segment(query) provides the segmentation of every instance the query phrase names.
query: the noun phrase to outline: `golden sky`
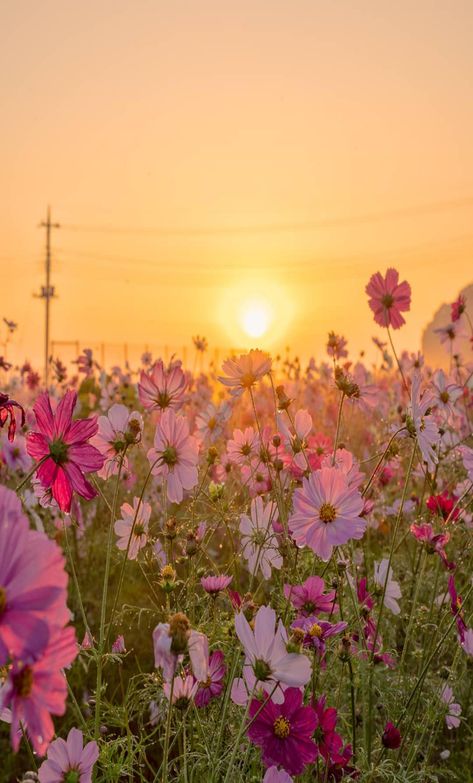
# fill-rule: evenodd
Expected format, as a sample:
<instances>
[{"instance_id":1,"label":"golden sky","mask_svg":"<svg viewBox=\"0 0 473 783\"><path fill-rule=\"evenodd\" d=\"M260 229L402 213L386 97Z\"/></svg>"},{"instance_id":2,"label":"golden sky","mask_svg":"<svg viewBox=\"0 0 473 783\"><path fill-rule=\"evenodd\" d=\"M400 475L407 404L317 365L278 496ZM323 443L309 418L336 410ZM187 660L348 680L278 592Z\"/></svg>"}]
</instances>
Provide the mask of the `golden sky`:
<instances>
[{"instance_id":1,"label":"golden sky","mask_svg":"<svg viewBox=\"0 0 473 783\"><path fill-rule=\"evenodd\" d=\"M9 352L42 358L43 303L31 297L43 282L43 233L37 226L50 202L54 218L64 226L53 235L53 279L59 298L52 304L52 337L56 340L80 340L82 345L106 342L179 348L196 333L206 335L212 347L244 346L249 343L240 326L242 308L262 299L271 323L268 334L256 342L273 349L289 344L304 354L320 353L330 328L345 335L355 350L367 345L376 333L363 289L372 272L394 264L413 286L413 310L397 339L400 347L418 348L422 329L436 308L473 280L471 219L473 215L473 4L468 0L360 0L80 0L1 0L0 91L1 122L0 167L0 279L4 294L1 314L21 325Z\"/></svg>"}]
</instances>

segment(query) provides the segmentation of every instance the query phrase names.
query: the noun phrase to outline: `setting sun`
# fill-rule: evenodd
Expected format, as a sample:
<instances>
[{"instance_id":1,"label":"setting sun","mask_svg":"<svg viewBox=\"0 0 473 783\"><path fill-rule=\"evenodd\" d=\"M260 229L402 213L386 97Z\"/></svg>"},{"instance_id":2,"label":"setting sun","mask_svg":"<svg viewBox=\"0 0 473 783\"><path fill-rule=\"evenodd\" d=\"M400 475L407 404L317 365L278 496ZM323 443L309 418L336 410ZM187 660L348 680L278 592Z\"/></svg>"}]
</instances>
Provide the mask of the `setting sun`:
<instances>
[{"instance_id":1,"label":"setting sun","mask_svg":"<svg viewBox=\"0 0 473 783\"><path fill-rule=\"evenodd\" d=\"M241 322L244 330L248 336L255 338L263 336L267 331L272 321L269 305L263 301L253 301L245 305L242 314Z\"/></svg>"}]
</instances>

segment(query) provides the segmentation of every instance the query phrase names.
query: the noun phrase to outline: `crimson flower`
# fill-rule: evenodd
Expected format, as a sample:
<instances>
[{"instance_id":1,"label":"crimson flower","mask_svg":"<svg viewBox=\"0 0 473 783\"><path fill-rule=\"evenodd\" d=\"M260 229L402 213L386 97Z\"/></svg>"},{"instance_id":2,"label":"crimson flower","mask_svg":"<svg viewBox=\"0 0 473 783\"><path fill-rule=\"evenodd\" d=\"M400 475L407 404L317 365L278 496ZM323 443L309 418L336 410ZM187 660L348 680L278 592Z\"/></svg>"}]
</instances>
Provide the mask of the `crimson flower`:
<instances>
[{"instance_id":1,"label":"crimson flower","mask_svg":"<svg viewBox=\"0 0 473 783\"><path fill-rule=\"evenodd\" d=\"M276 704L269 699L263 707L261 701L257 699L253 699L250 705L249 715L253 720L248 731L248 737L253 744L259 745L262 749L262 759L266 766L281 765L290 775L298 775L304 770L305 766L315 761L317 754L317 748L312 738L317 722L316 714L312 707L303 705L303 696L299 688L288 688L284 694L284 703Z\"/></svg>"},{"instance_id":2,"label":"crimson flower","mask_svg":"<svg viewBox=\"0 0 473 783\"><path fill-rule=\"evenodd\" d=\"M51 488L52 494L62 511L70 512L73 490L86 499L92 499L97 493L83 474L100 470L103 465L104 456L87 441L97 433L98 427L96 417L73 421L72 416L77 397L76 391L68 390L57 406L54 414L52 410L49 395L45 392L38 397L33 408L35 414L38 431L29 433L27 437L27 450L30 456L41 462L37 470L37 475L44 488Z\"/></svg>"},{"instance_id":3,"label":"crimson flower","mask_svg":"<svg viewBox=\"0 0 473 783\"><path fill-rule=\"evenodd\" d=\"M21 426L23 426L25 422L25 413L23 407L18 402L11 400L7 394L0 393L0 428L4 428L3 427L9 418L8 435L8 441L13 442L15 435L17 424L14 408L18 408L21 413Z\"/></svg>"}]
</instances>

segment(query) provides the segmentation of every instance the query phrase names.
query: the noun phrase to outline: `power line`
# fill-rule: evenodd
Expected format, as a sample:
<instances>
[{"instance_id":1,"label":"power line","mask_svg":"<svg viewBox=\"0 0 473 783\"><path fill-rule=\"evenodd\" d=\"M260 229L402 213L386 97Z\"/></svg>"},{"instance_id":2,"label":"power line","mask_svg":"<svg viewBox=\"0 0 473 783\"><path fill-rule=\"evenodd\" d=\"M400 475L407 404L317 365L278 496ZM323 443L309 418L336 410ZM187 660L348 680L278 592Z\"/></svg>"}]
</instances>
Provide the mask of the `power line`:
<instances>
[{"instance_id":1,"label":"power line","mask_svg":"<svg viewBox=\"0 0 473 783\"><path fill-rule=\"evenodd\" d=\"M397 219L441 212L459 208L473 206L473 195L464 198L413 205L390 210L320 219L314 221L260 224L232 226L184 227L126 227L91 225L81 225L63 224L63 229L70 231L97 233L120 234L151 234L163 237L202 237L214 235L227 235L261 233L276 233L306 231L311 231L321 228L339 227L369 223L381 222L386 220Z\"/></svg>"}]
</instances>

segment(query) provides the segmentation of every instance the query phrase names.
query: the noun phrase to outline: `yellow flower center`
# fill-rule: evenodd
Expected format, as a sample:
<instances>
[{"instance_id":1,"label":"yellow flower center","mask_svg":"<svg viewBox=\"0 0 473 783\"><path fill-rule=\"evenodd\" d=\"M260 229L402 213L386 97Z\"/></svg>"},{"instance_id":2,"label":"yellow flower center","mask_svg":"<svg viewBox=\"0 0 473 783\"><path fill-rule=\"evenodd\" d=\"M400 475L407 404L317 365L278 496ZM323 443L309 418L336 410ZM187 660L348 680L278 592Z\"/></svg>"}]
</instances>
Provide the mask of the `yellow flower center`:
<instances>
[{"instance_id":1,"label":"yellow flower center","mask_svg":"<svg viewBox=\"0 0 473 783\"><path fill-rule=\"evenodd\" d=\"M315 623L310 627L309 632L310 637L315 637L319 638L322 636L323 632L321 626L316 623Z\"/></svg>"},{"instance_id":2,"label":"yellow flower center","mask_svg":"<svg viewBox=\"0 0 473 783\"><path fill-rule=\"evenodd\" d=\"M319 510L319 516L321 521L325 523L329 523L334 521L337 516L337 512L335 507L330 503L323 503Z\"/></svg>"},{"instance_id":3,"label":"yellow flower center","mask_svg":"<svg viewBox=\"0 0 473 783\"><path fill-rule=\"evenodd\" d=\"M279 716L274 722L273 726L274 734L279 738L284 739L288 737L291 729L289 721L284 716Z\"/></svg>"}]
</instances>

